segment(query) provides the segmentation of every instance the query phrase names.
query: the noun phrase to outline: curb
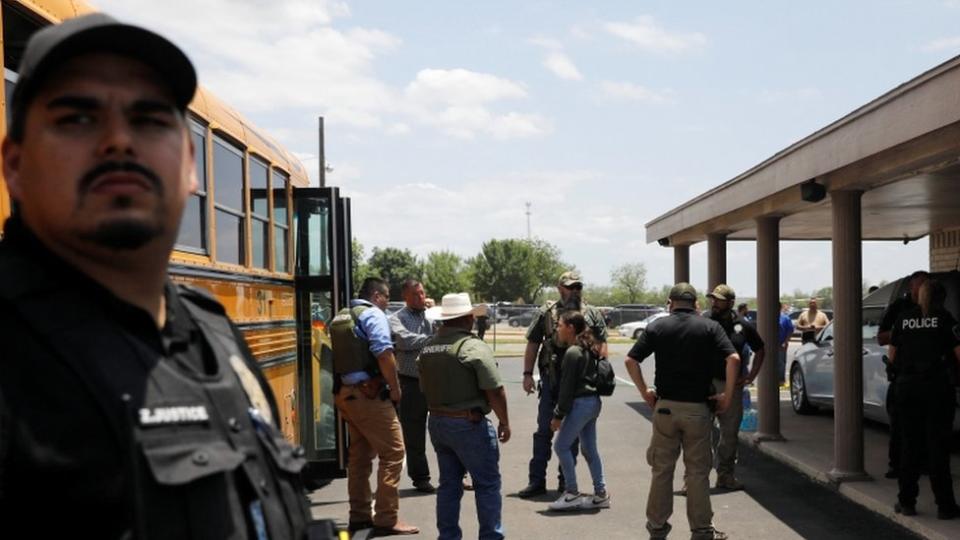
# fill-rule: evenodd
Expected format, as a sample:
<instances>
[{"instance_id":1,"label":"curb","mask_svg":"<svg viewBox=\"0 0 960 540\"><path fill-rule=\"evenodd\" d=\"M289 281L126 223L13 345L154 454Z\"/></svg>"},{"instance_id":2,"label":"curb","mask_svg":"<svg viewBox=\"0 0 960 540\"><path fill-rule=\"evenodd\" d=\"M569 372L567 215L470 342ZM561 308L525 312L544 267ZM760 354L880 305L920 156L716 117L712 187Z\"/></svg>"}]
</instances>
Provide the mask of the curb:
<instances>
[{"instance_id":1,"label":"curb","mask_svg":"<svg viewBox=\"0 0 960 540\"><path fill-rule=\"evenodd\" d=\"M748 433L740 432L739 437L741 442L782 463L799 472L813 481L839 493L849 500L904 527L913 532L920 535L929 540L953 540L953 538L931 528L921 521L910 517L897 514L893 511L893 503L884 503L858 490L854 487L858 482L839 483L831 479L826 472L809 465L781 450L763 442L754 441L752 432Z\"/></svg>"}]
</instances>

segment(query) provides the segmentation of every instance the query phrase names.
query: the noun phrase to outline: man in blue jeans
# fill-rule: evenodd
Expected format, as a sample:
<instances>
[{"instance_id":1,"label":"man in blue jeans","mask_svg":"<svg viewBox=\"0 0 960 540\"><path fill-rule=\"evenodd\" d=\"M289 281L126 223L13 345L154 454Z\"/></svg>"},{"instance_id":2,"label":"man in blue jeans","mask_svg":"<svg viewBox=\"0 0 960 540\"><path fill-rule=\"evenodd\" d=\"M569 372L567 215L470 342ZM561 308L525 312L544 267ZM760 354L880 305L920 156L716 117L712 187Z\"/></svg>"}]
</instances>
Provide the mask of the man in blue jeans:
<instances>
[{"instance_id":1,"label":"man in blue jeans","mask_svg":"<svg viewBox=\"0 0 960 540\"><path fill-rule=\"evenodd\" d=\"M531 322L526 333L527 343L524 356L523 389L529 396L534 390L533 368L536 361L540 374L539 400L536 431L533 436L533 455L529 464L529 484L517 493L520 498L530 498L546 493L546 468L552 452L553 432L550 427L558 396L558 375L557 368L567 348L559 342L557 335L557 324L561 315L567 311L578 311L582 312L597 344L597 355L605 358L607 354L607 332L603 316L597 309L587 305L582 299L583 283L578 272L568 271L562 274L558 281L559 301L545 304ZM565 488L562 473L557 491L562 494ZM575 441L572 448L576 457L578 441Z\"/></svg>"},{"instance_id":2,"label":"man in blue jeans","mask_svg":"<svg viewBox=\"0 0 960 540\"><path fill-rule=\"evenodd\" d=\"M436 319L444 322L433 341L424 347L417 362L420 373L420 384L429 408L428 429L437 455L439 470L436 513L439 540L460 540L463 534L459 524L460 505L464 490L462 481L465 471L471 475L475 494L480 540L503 540L501 484L498 441L505 443L511 438L505 393L491 348L471 333L475 312L467 293L452 293L444 296ZM500 423L496 430L486 416L493 409Z\"/></svg>"}]
</instances>

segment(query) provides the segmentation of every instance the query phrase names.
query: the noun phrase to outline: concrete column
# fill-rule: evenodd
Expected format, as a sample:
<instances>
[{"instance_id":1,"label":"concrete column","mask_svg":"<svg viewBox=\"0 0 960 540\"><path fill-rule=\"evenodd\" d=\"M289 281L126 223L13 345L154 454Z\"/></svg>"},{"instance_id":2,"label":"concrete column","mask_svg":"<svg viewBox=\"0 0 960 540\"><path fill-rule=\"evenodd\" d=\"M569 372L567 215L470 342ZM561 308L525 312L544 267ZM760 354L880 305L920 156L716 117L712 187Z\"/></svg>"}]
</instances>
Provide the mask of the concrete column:
<instances>
[{"instance_id":1,"label":"concrete column","mask_svg":"<svg viewBox=\"0 0 960 540\"><path fill-rule=\"evenodd\" d=\"M828 474L836 482L865 479L869 478L864 469L863 403L862 368L862 256L861 203L862 191L836 191L830 193L832 204L832 234L834 334L834 384L835 388L834 421L834 467Z\"/></svg>"},{"instance_id":2,"label":"concrete column","mask_svg":"<svg viewBox=\"0 0 960 540\"><path fill-rule=\"evenodd\" d=\"M673 247L674 251L674 284L682 282L685 282L689 283L690 277L690 245L678 245Z\"/></svg>"},{"instance_id":3,"label":"concrete column","mask_svg":"<svg viewBox=\"0 0 960 540\"><path fill-rule=\"evenodd\" d=\"M758 441L783 440L780 430L780 410L778 366L779 322L780 305L779 284L779 216L765 216L756 219L757 229L757 277L758 329L764 343L765 359L758 378L758 429L754 439Z\"/></svg>"},{"instance_id":4,"label":"concrete column","mask_svg":"<svg viewBox=\"0 0 960 540\"><path fill-rule=\"evenodd\" d=\"M727 263L726 250L726 234L722 233L712 233L707 236L708 242L708 288L706 292L709 292L719 284L726 283L727 279L726 274Z\"/></svg>"}]
</instances>

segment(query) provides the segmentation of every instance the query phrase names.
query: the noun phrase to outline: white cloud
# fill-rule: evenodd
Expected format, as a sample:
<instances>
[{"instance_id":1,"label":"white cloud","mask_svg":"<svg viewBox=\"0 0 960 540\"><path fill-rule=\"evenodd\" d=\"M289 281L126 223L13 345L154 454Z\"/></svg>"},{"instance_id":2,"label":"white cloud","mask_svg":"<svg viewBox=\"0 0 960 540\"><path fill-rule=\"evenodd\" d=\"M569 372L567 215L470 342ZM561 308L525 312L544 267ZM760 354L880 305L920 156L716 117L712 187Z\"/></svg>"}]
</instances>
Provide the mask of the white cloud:
<instances>
[{"instance_id":1,"label":"white cloud","mask_svg":"<svg viewBox=\"0 0 960 540\"><path fill-rule=\"evenodd\" d=\"M483 132L499 139L521 138L541 135L550 132L552 128L550 121L538 115L514 112L498 113L490 107L501 100L527 98L527 91L523 85L507 79L463 69L444 70L440 69L421 70L404 91L412 114L422 122L433 125L450 135L468 140Z\"/></svg>"},{"instance_id":2,"label":"white cloud","mask_svg":"<svg viewBox=\"0 0 960 540\"><path fill-rule=\"evenodd\" d=\"M388 84L376 74L377 63L403 46L400 37L379 29L347 26L350 10L345 2L330 0L281 0L270 3L270 9L265 11L262 0L206 0L202 3L171 0L163 2L99 0L100 7L121 17L154 28L183 46L197 65L201 82L232 106L249 114L285 113L300 117L324 116L328 123L402 136L412 131L411 123L436 126L446 133L458 132L458 136L486 135L505 138L546 133L548 121L518 122L517 117L534 116L521 111L509 114L496 112L488 107L498 101L528 97L524 85L492 75L461 69L422 69L406 87ZM470 124L451 130L443 118L462 115L471 117Z\"/></svg>"},{"instance_id":3,"label":"white cloud","mask_svg":"<svg viewBox=\"0 0 960 540\"><path fill-rule=\"evenodd\" d=\"M525 202L533 201L532 228L534 235L555 243L563 249L570 243L570 234L568 208L577 202L577 190L583 186L602 182L602 174L594 171L545 170L541 171L517 171L491 176L461 178L454 182L420 181L391 186L373 193L352 190L348 184L343 190L355 200L353 221L355 233L368 250L375 246L396 246L414 248L421 255L438 246L446 247L462 255L475 255L484 241L494 238L521 238L526 236ZM428 245L413 245L414 239L423 239L423 226L427 223L443 223L452 225L432 228ZM578 229L581 218L593 220L593 213L578 213ZM607 209L596 213L596 218L602 219ZM376 209L385 207L392 208L387 214Z\"/></svg>"},{"instance_id":4,"label":"white cloud","mask_svg":"<svg viewBox=\"0 0 960 540\"><path fill-rule=\"evenodd\" d=\"M551 52L544 61L544 65L559 78L567 80L582 80L583 76L571 59L561 52Z\"/></svg>"},{"instance_id":5,"label":"white cloud","mask_svg":"<svg viewBox=\"0 0 960 540\"><path fill-rule=\"evenodd\" d=\"M420 103L438 102L445 104L481 104L504 99L526 98L528 94L522 85L509 80L488 74L475 72L464 69L425 69L420 71L405 90L407 96Z\"/></svg>"},{"instance_id":6,"label":"white cloud","mask_svg":"<svg viewBox=\"0 0 960 540\"><path fill-rule=\"evenodd\" d=\"M765 89L760 92L759 98L762 103L770 104L788 102L800 102L817 100L823 97L822 91L818 88L814 87L803 87L801 88L791 89L771 90Z\"/></svg>"},{"instance_id":7,"label":"white cloud","mask_svg":"<svg viewBox=\"0 0 960 540\"><path fill-rule=\"evenodd\" d=\"M588 39L592 37L588 30L583 27L583 26L578 24L571 27L570 30L570 34L574 37L580 39Z\"/></svg>"},{"instance_id":8,"label":"white cloud","mask_svg":"<svg viewBox=\"0 0 960 540\"><path fill-rule=\"evenodd\" d=\"M529 39L530 43L549 50L563 50L563 44L558 40L541 36L537 36Z\"/></svg>"},{"instance_id":9,"label":"white cloud","mask_svg":"<svg viewBox=\"0 0 960 540\"><path fill-rule=\"evenodd\" d=\"M640 85L624 82L605 81L601 83L601 89L605 97L615 99L635 101L647 104L656 105L676 103L671 90L665 90L659 91L650 89Z\"/></svg>"},{"instance_id":10,"label":"white cloud","mask_svg":"<svg viewBox=\"0 0 960 540\"><path fill-rule=\"evenodd\" d=\"M960 36L952 36L954 37L941 38L927 42L921 49L927 52L938 52L946 50L955 50L960 49ZM958 0L957 5L960 6L960 0Z\"/></svg>"},{"instance_id":11,"label":"white cloud","mask_svg":"<svg viewBox=\"0 0 960 540\"><path fill-rule=\"evenodd\" d=\"M543 64L548 70L561 79L578 81L583 79L583 76L575 64L563 50L563 44L558 40L545 37L540 36L529 39L529 42L547 50L547 54L544 59Z\"/></svg>"},{"instance_id":12,"label":"white cloud","mask_svg":"<svg viewBox=\"0 0 960 540\"><path fill-rule=\"evenodd\" d=\"M604 25L605 29L611 34L628 41L645 51L659 53L682 53L702 48L706 45L707 39L705 35L699 32L674 32L661 28L652 16L640 16L633 22L609 22Z\"/></svg>"}]
</instances>

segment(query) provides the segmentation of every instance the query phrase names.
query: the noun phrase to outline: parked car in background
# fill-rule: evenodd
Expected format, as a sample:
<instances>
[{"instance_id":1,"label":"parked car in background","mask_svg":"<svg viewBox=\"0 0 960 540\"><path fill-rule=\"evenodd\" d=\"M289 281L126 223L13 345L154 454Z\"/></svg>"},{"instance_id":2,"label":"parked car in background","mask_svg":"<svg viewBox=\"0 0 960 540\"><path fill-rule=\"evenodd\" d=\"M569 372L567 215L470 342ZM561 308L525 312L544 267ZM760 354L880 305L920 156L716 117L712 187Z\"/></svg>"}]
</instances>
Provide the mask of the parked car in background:
<instances>
[{"instance_id":1,"label":"parked car in background","mask_svg":"<svg viewBox=\"0 0 960 540\"><path fill-rule=\"evenodd\" d=\"M510 327L524 327L529 326L533 319L537 315L537 310L527 310L515 315L508 317L508 323Z\"/></svg>"},{"instance_id":2,"label":"parked car in background","mask_svg":"<svg viewBox=\"0 0 960 540\"><path fill-rule=\"evenodd\" d=\"M648 304L622 304L615 307L605 315L605 321L608 326L612 327L616 327L626 323L642 320L655 313L665 311L664 307Z\"/></svg>"},{"instance_id":3,"label":"parked car in background","mask_svg":"<svg viewBox=\"0 0 960 540\"><path fill-rule=\"evenodd\" d=\"M387 303L388 305L385 311L385 315L389 316L406 306L405 302L399 301L392 301Z\"/></svg>"},{"instance_id":4,"label":"parked car in background","mask_svg":"<svg viewBox=\"0 0 960 540\"><path fill-rule=\"evenodd\" d=\"M893 301L910 292L906 277L889 284L866 296L863 300L862 322L863 396L864 417L889 425L889 420L885 407L885 402L888 385L884 361L887 350L876 342L880 320L884 311ZM814 341L803 344L796 352L789 365L789 377L792 407L797 414L810 414L821 408L832 409L834 401L834 326L832 322L816 336ZM947 289L947 309L960 321L960 272L954 272L932 274L933 278L940 280ZM954 414L954 431L960 431L960 414ZM960 391L956 402L960 408Z\"/></svg>"},{"instance_id":5,"label":"parked car in background","mask_svg":"<svg viewBox=\"0 0 960 540\"><path fill-rule=\"evenodd\" d=\"M617 330L620 336L631 337L637 339L650 323L658 319L668 316L670 312L664 311L653 314L642 320L623 324L617 327Z\"/></svg>"}]
</instances>

